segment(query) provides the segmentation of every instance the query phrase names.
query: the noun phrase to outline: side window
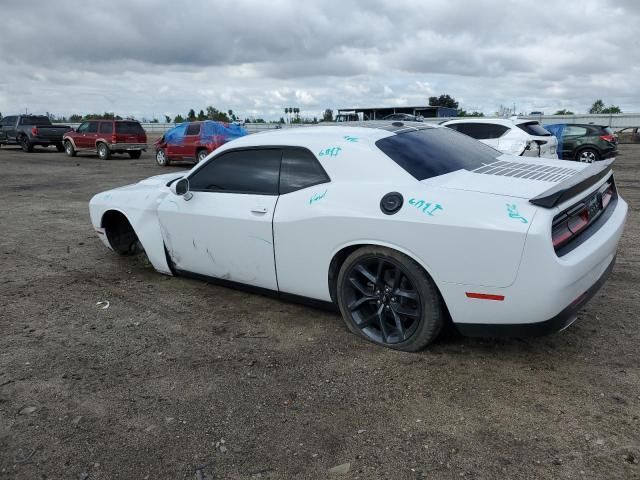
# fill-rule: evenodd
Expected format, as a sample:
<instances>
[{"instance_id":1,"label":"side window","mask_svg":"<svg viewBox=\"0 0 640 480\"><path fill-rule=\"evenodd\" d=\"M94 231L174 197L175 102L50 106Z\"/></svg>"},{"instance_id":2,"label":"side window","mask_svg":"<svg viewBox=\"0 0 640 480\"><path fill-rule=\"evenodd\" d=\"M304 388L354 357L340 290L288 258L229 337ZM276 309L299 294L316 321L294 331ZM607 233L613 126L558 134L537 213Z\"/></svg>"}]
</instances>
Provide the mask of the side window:
<instances>
[{"instance_id":1,"label":"side window","mask_svg":"<svg viewBox=\"0 0 640 480\"><path fill-rule=\"evenodd\" d=\"M77 128L78 133L86 133L89 126L89 122L84 122Z\"/></svg>"},{"instance_id":2,"label":"side window","mask_svg":"<svg viewBox=\"0 0 640 480\"><path fill-rule=\"evenodd\" d=\"M2 124L4 126L14 126L16 122L17 117L13 116L8 116L3 119Z\"/></svg>"},{"instance_id":3,"label":"side window","mask_svg":"<svg viewBox=\"0 0 640 480\"><path fill-rule=\"evenodd\" d=\"M113 132L113 123L111 122L100 122L99 133L106 134L112 134Z\"/></svg>"},{"instance_id":4,"label":"side window","mask_svg":"<svg viewBox=\"0 0 640 480\"><path fill-rule=\"evenodd\" d=\"M90 121L89 123L88 121L88 126L86 132L87 133L97 133L98 129L98 124L99 122L94 121Z\"/></svg>"},{"instance_id":5,"label":"side window","mask_svg":"<svg viewBox=\"0 0 640 480\"><path fill-rule=\"evenodd\" d=\"M285 149L283 152L280 179L280 194L284 194L331 181L316 158L310 151L302 149Z\"/></svg>"},{"instance_id":6,"label":"side window","mask_svg":"<svg viewBox=\"0 0 640 480\"><path fill-rule=\"evenodd\" d=\"M563 135L564 136L583 136L587 134L587 129L584 127L575 126L571 125L567 125L564 130Z\"/></svg>"},{"instance_id":7,"label":"side window","mask_svg":"<svg viewBox=\"0 0 640 480\"><path fill-rule=\"evenodd\" d=\"M200 128L201 124L189 124L186 131L185 135L199 135L200 131Z\"/></svg>"},{"instance_id":8,"label":"side window","mask_svg":"<svg viewBox=\"0 0 640 480\"><path fill-rule=\"evenodd\" d=\"M214 158L189 177L190 189L194 191L207 191L252 194L277 195L282 152L278 149L269 149L259 150L245 150L228 152Z\"/></svg>"}]
</instances>

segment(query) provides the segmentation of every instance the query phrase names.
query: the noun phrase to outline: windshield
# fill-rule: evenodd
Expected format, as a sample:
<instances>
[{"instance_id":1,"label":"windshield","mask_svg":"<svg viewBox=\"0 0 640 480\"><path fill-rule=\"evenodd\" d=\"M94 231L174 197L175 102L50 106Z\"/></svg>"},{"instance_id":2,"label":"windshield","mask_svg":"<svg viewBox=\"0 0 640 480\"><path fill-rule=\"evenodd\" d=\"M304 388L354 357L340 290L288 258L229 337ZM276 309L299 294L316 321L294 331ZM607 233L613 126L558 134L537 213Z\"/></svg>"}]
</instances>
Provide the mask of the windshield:
<instances>
[{"instance_id":1,"label":"windshield","mask_svg":"<svg viewBox=\"0 0 640 480\"><path fill-rule=\"evenodd\" d=\"M456 131L446 128L427 128L393 135L377 141L376 146L399 165L418 180L422 180L442 175L462 169L471 171L486 164L494 162L502 153L484 144Z\"/></svg>"}]
</instances>

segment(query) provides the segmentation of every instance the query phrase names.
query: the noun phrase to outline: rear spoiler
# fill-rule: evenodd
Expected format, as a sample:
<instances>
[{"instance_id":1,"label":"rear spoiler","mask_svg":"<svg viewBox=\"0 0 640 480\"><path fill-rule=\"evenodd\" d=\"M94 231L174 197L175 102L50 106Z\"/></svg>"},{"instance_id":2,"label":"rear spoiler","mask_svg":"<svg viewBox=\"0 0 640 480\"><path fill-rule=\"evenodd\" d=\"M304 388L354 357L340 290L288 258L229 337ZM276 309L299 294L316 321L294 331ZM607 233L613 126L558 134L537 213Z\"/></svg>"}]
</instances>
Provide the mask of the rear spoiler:
<instances>
[{"instance_id":1,"label":"rear spoiler","mask_svg":"<svg viewBox=\"0 0 640 480\"><path fill-rule=\"evenodd\" d=\"M583 170L541 194L529 200L532 204L546 208L552 208L561 203L575 196L598 182L610 172L613 161L603 161L592 164Z\"/></svg>"}]
</instances>

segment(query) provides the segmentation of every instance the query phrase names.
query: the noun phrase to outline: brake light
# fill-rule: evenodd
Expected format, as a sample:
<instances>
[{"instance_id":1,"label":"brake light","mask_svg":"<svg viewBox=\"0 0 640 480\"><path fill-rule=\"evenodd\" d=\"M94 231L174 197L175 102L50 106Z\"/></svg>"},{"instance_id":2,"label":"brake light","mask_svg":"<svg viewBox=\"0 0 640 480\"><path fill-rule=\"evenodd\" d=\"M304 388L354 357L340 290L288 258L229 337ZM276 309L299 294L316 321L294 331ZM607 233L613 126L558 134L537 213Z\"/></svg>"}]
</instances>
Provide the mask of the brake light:
<instances>
[{"instance_id":1,"label":"brake light","mask_svg":"<svg viewBox=\"0 0 640 480\"><path fill-rule=\"evenodd\" d=\"M601 135L599 138L602 140L607 141L613 143L615 143L615 136L611 134L606 134L608 135Z\"/></svg>"},{"instance_id":2,"label":"brake light","mask_svg":"<svg viewBox=\"0 0 640 480\"><path fill-rule=\"evenodd\" d=\"M117 143L117 136L114 132L111 137L111 143L113 144Z\"/></svg>"},{"instance_id":3,"label":"brake light","mask_svg":"<svg viewBox=\"0 0 640 480\"><path fill-rule=\"evenodd\" d=\"M33 136L37 136L38 134L38 130L37 126L33 126L31 130L31 132Z\"/></svg>"}]
</instances>

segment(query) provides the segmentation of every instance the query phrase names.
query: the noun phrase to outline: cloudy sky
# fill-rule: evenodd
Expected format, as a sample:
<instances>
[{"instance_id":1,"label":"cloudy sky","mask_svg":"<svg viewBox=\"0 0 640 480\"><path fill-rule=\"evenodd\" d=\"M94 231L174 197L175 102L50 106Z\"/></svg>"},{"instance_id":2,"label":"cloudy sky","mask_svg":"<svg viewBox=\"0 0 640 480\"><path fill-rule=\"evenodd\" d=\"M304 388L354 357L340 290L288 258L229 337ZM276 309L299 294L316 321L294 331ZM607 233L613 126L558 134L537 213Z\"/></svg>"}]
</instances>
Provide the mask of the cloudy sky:
<instances>
[{"instance_id":1,"label":"cloudy sky","mask_svg":"<svg viewBox=\"0 0 640 480\"><path fill-rule=\"evenodd\" d=\"M487 0L350 0L190 1L112 0L101 2L63 0L49 1L0 0L3 19L0 37L0 110L4 115L24 111L62 115L110 111L139 118L173 116L210 105L246 116L279 119L285 106L299 107L306 116L320 116L324 108L408 105L425 105L429 96L448 93L459 101L462 108L492 113L501 105L516 105L518 112L541 110L548 114L562 108L584 113L597 97L628 112L640 112L640 0L491 1Z\"/></svg>"}]
</instances>

